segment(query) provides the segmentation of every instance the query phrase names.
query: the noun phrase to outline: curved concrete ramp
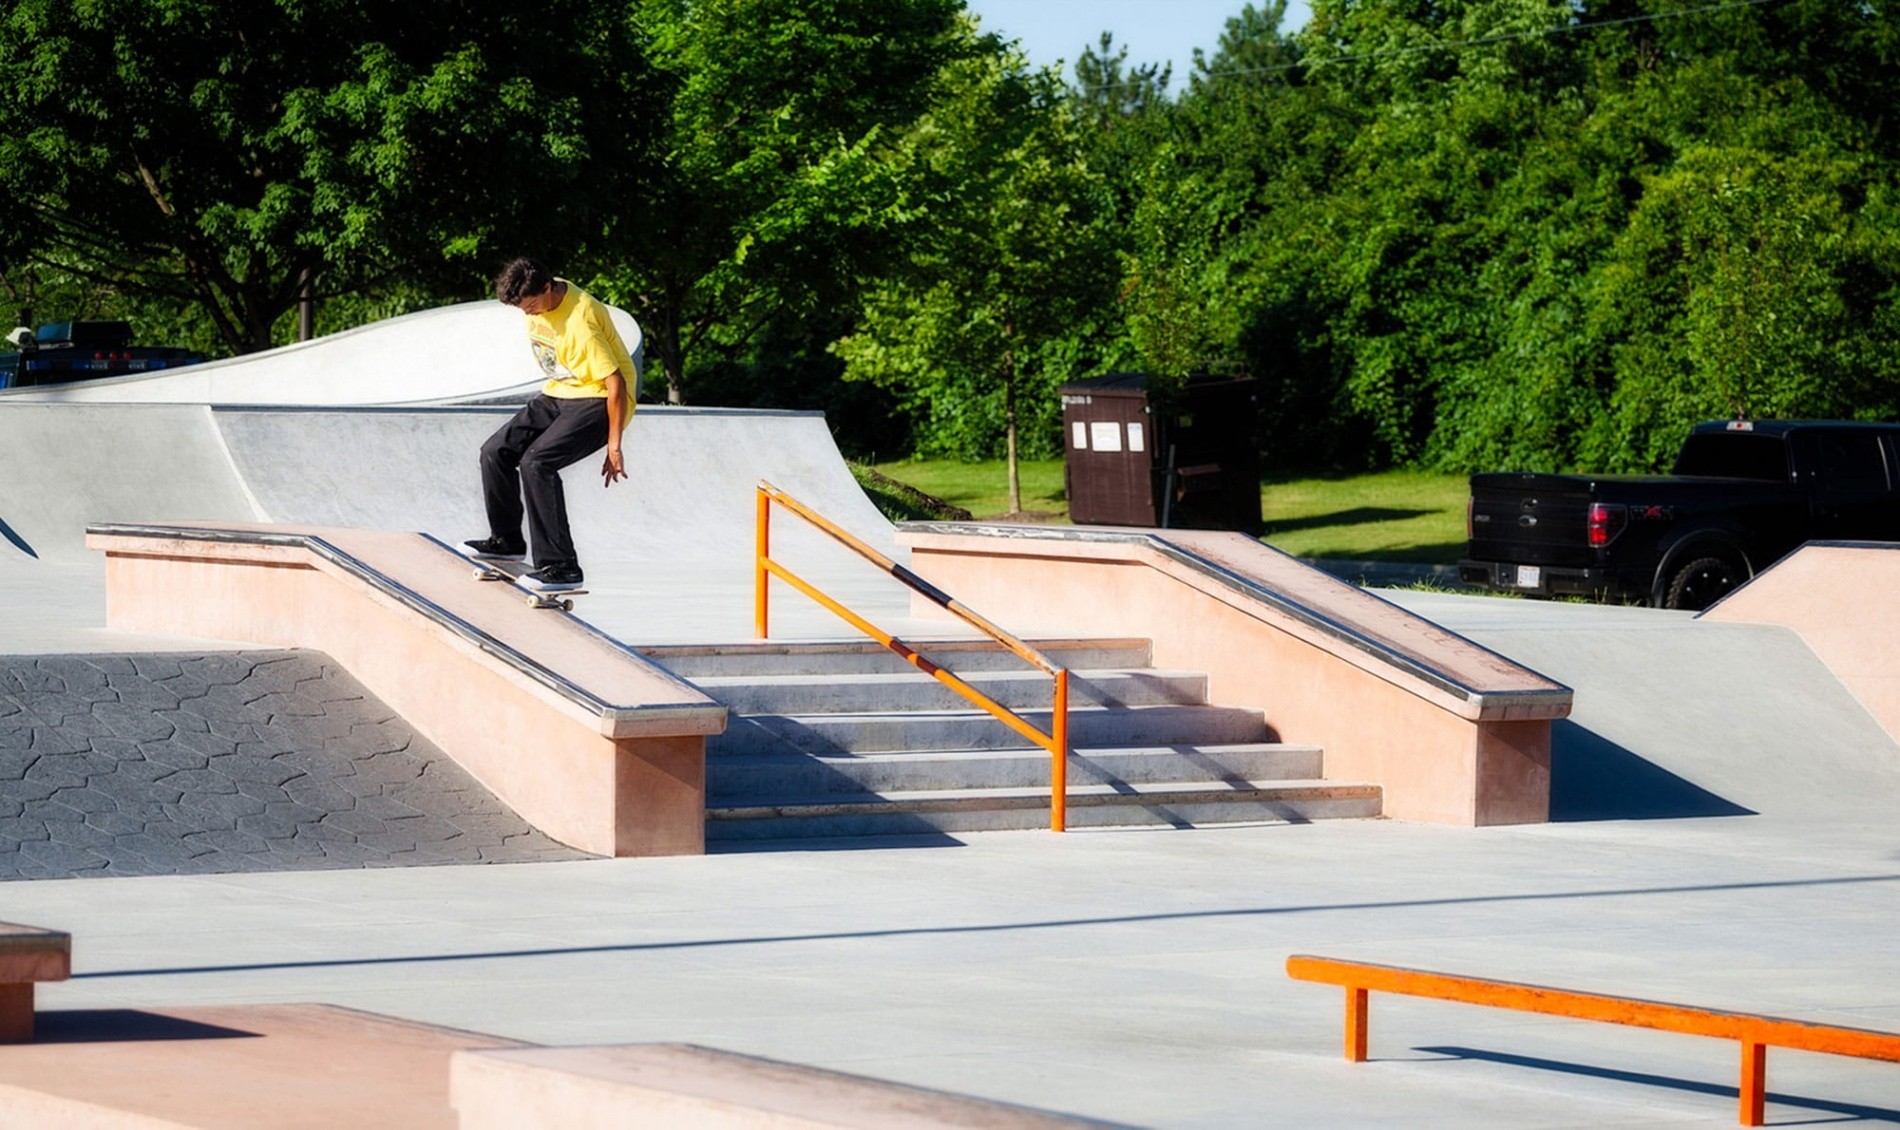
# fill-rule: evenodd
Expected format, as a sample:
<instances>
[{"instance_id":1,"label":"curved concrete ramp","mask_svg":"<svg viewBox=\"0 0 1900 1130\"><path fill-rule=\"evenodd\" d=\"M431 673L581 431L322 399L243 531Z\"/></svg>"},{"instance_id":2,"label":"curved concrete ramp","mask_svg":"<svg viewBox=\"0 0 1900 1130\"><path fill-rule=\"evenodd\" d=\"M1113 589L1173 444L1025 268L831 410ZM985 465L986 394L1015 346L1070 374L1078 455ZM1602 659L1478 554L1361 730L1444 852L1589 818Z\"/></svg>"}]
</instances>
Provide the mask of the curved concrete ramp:
<instances>
[{"instance_id":1,"label":"curved concrete ramp","mask_svg":"<svg viewBox=\"0 0 1900 1130\"><path fill-rule=\"evenodd\" d=\"M91 562L84 548L84 525L90 521L134 521L160 514L180 519L255 520L262 517L232 465L214 414L206 407L184 405L58 405L0 402L0 561L9 565Z\"/></svg>"},{"instance_id":2,"label":"curved concrete ramp","mask_svg":"<svg viewBox=\"0 0 1900 1130\"><path fill-rule=\"evenodd\" d=\"M583 460L564 475L576 542L587 565L691 563L750 569L755 520L755 483L771 479L888 553L894 551L893 529L856 486L819 413L647 407L637 411L625 441L628 480L603 490L596 459ZM232 409L217 409L216 426L238 475L265 521L338 527L422 530L452 543L486 531L480 497L478 455L481 444L512 412L502 407L387 410Z\"/></svg>"},{"instance_id":3,"label":"curved concrete ramp","mask_svg":"<svg viewBox=\"0 0 1900 1130\"><path fill-rule=\"evenodd\" d=\"M280 405L406 405L524 400L545 379L526 346L520 313L492 300L417 312L284 347L173 370L62 385L0 391L0 402L265 404ZM637 364L643 366L642 331L626 311L609 309Z\"/></svg>"},{"instance_id":4,"label":"curved concrete ramp","mask_svg":"<svg viewBox=\"0 0 1900 1130\"><path fill-rule=\"evenodd\" d=\"M36 650L76 650L101 646L101 641L64 642L55 628L104 625L98 561L83 548L89 523L194 520L283 523L428 532L450 544L484 533L477 462L480 444L513 410L505 407L329 408L0 403L0 582L20 598L0 607L0 638L40 640ZM901 559L890 525L857 487L819 413L645 407L636 414L626 440L629 479L603 491L594 460L584 460L566 472L570 513L592 594L582 608L591 622L629 642L743 639L751 634L750 592L757 480L769 478L884 552ZM788 520L775 526L775 551L883 624L908 616L908 596L883 574ZM775 607L775 635L837 637L842 624L802 599Z\"/></svg>"},{"instance_id":5,"label":"curved concrete ramp","mask_svg":"<svg viewBox=\"0 0 1900 1130\"><path fill-rule=\"evenodd\" d=\"M217 654L25 657L0 661L0 879L239 872L588 858L537 832L328 658L310 651Z\"/></svg>"}]
</instances>

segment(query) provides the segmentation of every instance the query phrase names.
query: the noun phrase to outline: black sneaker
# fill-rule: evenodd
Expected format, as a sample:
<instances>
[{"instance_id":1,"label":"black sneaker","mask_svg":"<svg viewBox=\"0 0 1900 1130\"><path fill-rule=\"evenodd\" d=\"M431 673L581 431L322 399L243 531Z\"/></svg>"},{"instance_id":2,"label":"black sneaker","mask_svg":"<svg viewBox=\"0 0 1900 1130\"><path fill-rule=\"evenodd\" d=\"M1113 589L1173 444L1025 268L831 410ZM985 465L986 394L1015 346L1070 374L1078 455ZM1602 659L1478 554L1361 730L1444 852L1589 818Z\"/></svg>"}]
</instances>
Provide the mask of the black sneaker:
<instances>
[{"instance_id":1,"label":"black sneaker","mask_svg":"<svg viewBox=\"0 0 1900 1130\"><path fill-rule=\"evenodd\" d=\"M500 561L524 561L526 557L526 546L514 545L494 537L464 541L469 557L479 560Z\"/></svg>"},{"instance_id":2,"label":"black sneaker","mask_svg":"<svg viewBox=\"0 0 1900 1130\"><path fill-rule=\"evenodd\" d=\"M522 580L531 586L542 591L558 591L575 590L581 588L584 582L584 576L580 568L568 566L550 566L524 574Z\"/></svg>"}]
</instances>

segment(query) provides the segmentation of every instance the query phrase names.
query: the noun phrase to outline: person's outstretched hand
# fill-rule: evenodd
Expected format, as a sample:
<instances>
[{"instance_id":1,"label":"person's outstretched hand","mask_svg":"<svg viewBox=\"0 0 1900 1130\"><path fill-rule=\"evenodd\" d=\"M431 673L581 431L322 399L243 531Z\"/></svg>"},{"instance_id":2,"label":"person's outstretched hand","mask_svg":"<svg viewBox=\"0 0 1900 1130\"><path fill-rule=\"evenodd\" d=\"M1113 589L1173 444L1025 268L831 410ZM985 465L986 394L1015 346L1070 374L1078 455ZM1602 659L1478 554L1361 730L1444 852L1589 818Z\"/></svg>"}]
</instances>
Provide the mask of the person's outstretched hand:
<instances>
[{"instance_id":1,"label":"person's outstretched hand","mask_svg":"<svg viewBox=\"0 0 1900 1130\"><path fill-rule=\"evenodd\" d=\"M601 471L603 478L603 487L611 487L614 481L627 478L624 466L623 455L619 449L609 447Z\"/></svg>"}]
</instances>

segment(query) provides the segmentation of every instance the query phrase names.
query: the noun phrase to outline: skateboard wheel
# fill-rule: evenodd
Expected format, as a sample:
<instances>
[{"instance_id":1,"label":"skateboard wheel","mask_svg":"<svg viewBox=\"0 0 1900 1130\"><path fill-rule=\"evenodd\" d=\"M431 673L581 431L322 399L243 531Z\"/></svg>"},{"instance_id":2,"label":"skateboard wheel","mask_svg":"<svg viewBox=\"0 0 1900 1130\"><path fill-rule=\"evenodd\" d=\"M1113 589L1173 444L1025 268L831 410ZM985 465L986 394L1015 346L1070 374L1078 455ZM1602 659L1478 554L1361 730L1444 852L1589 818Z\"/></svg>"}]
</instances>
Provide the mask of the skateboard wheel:
<instances>
[{"instance_id":1,"label":"skateboard wheel","mask_svg":"<svg viewBox=\"0 0 1900 1130\"><path fill-rule=\"evenodd\" d=\"M574 609L574 602L570 599L565 599L560 602L560 605L563 611L570 612Z\"/></svg>"}]
</instances>

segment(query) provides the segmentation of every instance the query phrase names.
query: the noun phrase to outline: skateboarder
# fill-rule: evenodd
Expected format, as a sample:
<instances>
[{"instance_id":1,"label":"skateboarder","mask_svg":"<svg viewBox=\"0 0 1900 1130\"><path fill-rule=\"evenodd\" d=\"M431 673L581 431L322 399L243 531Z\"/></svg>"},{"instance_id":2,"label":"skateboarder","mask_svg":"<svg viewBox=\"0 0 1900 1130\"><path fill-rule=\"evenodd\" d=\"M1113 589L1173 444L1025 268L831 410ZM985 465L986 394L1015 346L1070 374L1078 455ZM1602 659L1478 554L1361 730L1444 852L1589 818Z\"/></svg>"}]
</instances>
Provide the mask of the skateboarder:
<instances>
[{"instance_id":1,"label":"skateboarder","mask_svg":"<svg viewBox=\"0 0 1900 1130\"><path fill-rule=\"evenodd\" d=\"M539 393L481 447L483 495L490 529L489 537L465 542L474 558L522 561L531 542L535 569L522 579L549 592L580 588L584 579L569 527L560 470L606 447L601 473L604 487L626 477L622 449L622 434L635 408L631 388L638 372L604 305L532 258L518 258L507 264L494 281L496 298L523 311L530 347L548 379ZM523 542L524 494L529 542Z\"/></svg>"}]
</instances>

